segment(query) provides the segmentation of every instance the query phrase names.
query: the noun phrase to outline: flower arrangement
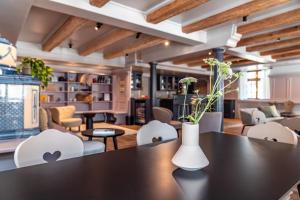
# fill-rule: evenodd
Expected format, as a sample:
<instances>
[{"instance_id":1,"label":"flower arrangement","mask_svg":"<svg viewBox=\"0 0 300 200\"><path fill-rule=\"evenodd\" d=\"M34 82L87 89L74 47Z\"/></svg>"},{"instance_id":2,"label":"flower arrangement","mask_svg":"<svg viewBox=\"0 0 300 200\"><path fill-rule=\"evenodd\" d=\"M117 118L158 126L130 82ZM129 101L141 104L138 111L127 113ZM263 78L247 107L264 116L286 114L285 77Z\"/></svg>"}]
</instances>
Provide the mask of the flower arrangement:
<instances>
[{"instance_id":1,"label":"flower arrangement","mask_svg":"<svg viewBox=\"0 0 300 200\"><path fill-rule=\"evenodd\" d=\"M216 79L213 86L212 83L212 76L210 74L210 79L209 94L204 97L200 97L199 91L195 90L196 98L194 101L194 108L191 114L186 116L185 110L186 104L186 100L188 88L192 83L196 83L197 79L193 77L187 77L180 80L179 82L183 84L184 88L184 103L182 116L179 118L187 120L193 124L198 124L203 116L205 112L211 109L212 105L222 96L226 94L231 92L238 91L238 88L232 90L230 87L233 83L237 81L240 76L240 73L234 73L230 67L232 62L221 62L216 59L212 58L207 58L209 59L204 59L204 62L209 65L211 73L212 74L213 69L214 65L218 67L218 74L217 81ZM228 82L224 86L220 88L220 84L224 81Z\"/></svg>"}]
</instances>

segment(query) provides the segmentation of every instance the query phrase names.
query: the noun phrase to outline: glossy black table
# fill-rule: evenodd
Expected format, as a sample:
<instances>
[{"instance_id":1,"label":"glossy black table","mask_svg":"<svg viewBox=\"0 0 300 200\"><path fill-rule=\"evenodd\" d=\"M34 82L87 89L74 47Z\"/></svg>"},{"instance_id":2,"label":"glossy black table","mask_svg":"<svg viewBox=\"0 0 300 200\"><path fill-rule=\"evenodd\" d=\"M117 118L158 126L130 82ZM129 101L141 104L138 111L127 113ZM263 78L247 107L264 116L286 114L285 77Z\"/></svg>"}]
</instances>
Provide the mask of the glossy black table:
<instances>
[{"instance_id":1,"label":"glossy black table","mask_svg":"<svg viewBox=\"0 0 300 200\"><path fill-rule=\"evenodd\" d=\"M117 150L118 150L118 146L117 137L121 136L125 134L125 131L120 129L110 128L103 128L106 129L111 129L115 131L116 132L112 135L94 135L93 133L94 129L90 129L82 132L82 135L87 137L89 138L89 142L90 140L91 142L93 137L98 138L96 137L100 138L103 138L104 140L105 147L105 151L106 153L107 145L107 138L111 138L110 137L113 139L114 149ZM101 129L100 127L99 129Z\"/></svg>"},{"instance_id":2,"label":"glossy black table","mask_svg":"<svg viewBox=\"0 0 300 200\"><path fill-rule=\"evenodd\" d=\"M209 166L200 171L193 173L188 173L177 169L170 161L180 144L179 140L154 146L145 146L93 155L42 165L29 167L0 173L0 200L64 200L68 199L77 200L90 200L101 199L110 200L114 199L159 200L175 200L187 198L189 194L193 199L244 200L274 200L279 198L300 179L300 147L290 145L216 133L209 133L200 135L200 143L210 162Z\"/></svg>"}]
</instances>

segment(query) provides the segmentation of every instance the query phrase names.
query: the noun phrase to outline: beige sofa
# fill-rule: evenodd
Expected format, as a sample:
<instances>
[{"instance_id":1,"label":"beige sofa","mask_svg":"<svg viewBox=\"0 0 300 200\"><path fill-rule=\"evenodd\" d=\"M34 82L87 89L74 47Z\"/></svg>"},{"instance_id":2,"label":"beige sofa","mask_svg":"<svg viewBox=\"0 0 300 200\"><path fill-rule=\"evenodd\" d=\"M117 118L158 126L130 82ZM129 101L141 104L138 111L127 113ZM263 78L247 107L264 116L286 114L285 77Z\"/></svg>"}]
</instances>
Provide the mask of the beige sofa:
<instances>
[{"instance_id":1,"label":"beige sofa","mask_svg":"<svg viewBox=\"0 0 300 200\"><path fill-rule=\"evenodd\" d=\"M257 124L269 122L273 121L278 122L285 118L283 117L269 117L267 118L264 113L257 108L244 108L240 109L240 117L243 124L242 135L246 126L253 126Z\"/></svg>"}]
</instances>

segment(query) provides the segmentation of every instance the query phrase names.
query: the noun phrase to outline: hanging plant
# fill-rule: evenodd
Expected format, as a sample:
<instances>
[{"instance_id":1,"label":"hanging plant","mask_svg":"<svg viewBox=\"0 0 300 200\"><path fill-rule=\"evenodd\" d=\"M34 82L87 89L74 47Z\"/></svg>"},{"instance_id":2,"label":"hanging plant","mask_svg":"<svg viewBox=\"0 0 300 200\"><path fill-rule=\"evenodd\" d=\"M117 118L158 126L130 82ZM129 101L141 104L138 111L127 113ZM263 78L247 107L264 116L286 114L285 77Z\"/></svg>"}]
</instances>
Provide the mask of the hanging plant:
<instances>
[{"instance_id":1,"label":"hanging plant","mask_svg":"<svg viewBox=\"0 0 300 200\"><path fill-rule=\"evenodd\" d=\"M53 71L51 67L45 65L45 64L41 59L26 57L24 59L23 57L21 64L17 66L17 72L20 73L27 74L37 78L41 81L42 85L41 85L43 88L48 86L48 82L50 81L52 74Z\"/></svg>"}]
</instances>

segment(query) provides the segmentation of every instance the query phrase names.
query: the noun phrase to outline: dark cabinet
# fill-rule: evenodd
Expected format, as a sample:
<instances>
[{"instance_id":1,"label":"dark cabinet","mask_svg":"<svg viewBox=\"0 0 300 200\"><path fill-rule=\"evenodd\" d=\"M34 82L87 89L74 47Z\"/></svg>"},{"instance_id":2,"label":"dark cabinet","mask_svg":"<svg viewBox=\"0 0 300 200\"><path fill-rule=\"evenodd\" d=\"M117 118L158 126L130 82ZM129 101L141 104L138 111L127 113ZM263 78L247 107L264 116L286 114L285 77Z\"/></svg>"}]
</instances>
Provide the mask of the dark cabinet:
<instances>
[{"instance_id":1,"label":"dark cabinet","mask_svg":"<svg viewBox=\"0 0 300 200\"><path fill-rule=\"evenodd\" d=\"M179 79L180 81L181 77L171 76L163 75L159 75L157 79L157 90L164 91L175 91L179 90L180 86Z\"/></svg>"},{"instance_id":2,"label":"dark cabinet","mask_svg":"<svg viewBox=\"0 0 300 200\"><path fill-rule=\"evenodd\" d=\"M132 72L131 85L131 89L134 90L141 90L142 88L142 73L138 72Z\"/></svg>"}]
</instances>

